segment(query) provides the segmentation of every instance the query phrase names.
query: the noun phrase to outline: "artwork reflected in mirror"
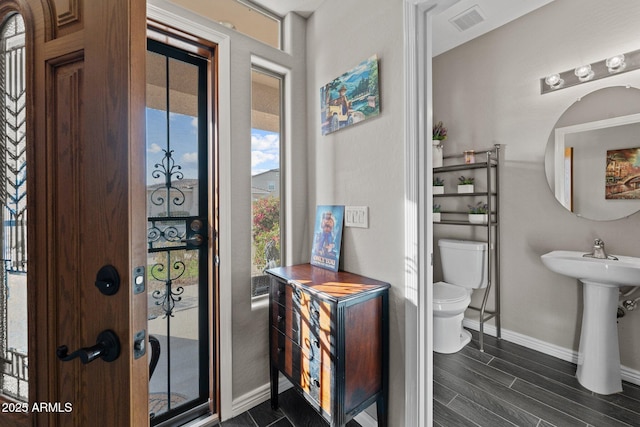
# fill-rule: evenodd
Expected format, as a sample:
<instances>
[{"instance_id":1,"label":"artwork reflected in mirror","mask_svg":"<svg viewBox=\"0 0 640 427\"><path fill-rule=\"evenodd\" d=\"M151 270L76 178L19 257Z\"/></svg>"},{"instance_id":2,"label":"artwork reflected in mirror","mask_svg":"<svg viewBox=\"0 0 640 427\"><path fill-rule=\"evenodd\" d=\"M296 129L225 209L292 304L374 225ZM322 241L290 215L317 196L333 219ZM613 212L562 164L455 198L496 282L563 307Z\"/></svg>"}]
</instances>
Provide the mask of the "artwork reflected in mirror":
<instances>
[{"instance_id":1,"label":"artwork reflected in mirror","mask_svg":"<svg viewBox=\"0 0 640 427\"><path fill-rule=\"evenodd\" d=\"M607 150L607 156L605 195L606 199L640 199L640 146L635 148L614 150Z\"/></svg>"},{"instance_id":2,"label":"artwork reflected in mirror","mask_svg":"<svg viewBox=\"0 0 640 427\"><path fill-rule=\"evenodd\" d=\"M611 220L623 218L640 211L640 157L636 147L640 147L640 89L625 87L611 87L594 91L578 100L563 113L550 134L545 155L545 173L551 190L560 204L578 216L596 220Z\"/></svg>"}]
</instances>

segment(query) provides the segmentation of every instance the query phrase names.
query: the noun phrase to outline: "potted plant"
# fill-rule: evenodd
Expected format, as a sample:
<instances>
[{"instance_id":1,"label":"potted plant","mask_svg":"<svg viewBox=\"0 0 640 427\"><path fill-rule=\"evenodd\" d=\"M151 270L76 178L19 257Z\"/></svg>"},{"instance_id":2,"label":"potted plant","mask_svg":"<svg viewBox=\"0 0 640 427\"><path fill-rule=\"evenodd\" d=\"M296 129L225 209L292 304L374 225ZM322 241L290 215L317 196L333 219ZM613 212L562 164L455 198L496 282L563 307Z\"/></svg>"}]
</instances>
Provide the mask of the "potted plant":
<instances>
[{"instance_id":1,"label":"potted plant","mask_svg":"<svg viewBox=\"0 0 640 427\"><path fill-rule=\"evenodd\" d=\"M432 135L432 145L433 163L433 167L443 167L443 146L442 141L446 140L447 134L447 130L444 126L441 120L434 125Z\"/></svg>"},{"instance_id":2,"label":"potted plant","mask_svg":"<svg viewBox=\"0 0 640 427\"><path fill-rule=\"evenodd\" d=\"M438 177L434 177L433 182L433 194L444 194L444 181L442 178Z\"/></svg>"},{"instance_id":3,"label":"potted plant","mask_svg":"<svg viewBox=\"0 0 640 427\"><path fill-rule=\"evenodd\" d=\"M460 176L458 179L459 183L458 184L458 193L473 193L474 191L474 179L475 178L471 177Z\"/></svg>"},{"instance_id":4,"label":"potted plant","mask_svg":"<svg viewBox=\"0 0 640 427\"><path fill-rule=\"evenodd\" d=\"M470 223L479 224L486 224L488 221L488 205L485 203L479 202L475 205L468 205L469 208L468 213L468 219Z\"/></svg>"},{"instance_id":5,"label":"potted plant","mask_svg":"<svg viewBox=\"0 0 640 427\"><path fill-rule=\"evenodd\" d=\"M440 222L441 220L441 205L437 204L434 204L433 207L433 222Z\"/></svg>"}]
</instances>

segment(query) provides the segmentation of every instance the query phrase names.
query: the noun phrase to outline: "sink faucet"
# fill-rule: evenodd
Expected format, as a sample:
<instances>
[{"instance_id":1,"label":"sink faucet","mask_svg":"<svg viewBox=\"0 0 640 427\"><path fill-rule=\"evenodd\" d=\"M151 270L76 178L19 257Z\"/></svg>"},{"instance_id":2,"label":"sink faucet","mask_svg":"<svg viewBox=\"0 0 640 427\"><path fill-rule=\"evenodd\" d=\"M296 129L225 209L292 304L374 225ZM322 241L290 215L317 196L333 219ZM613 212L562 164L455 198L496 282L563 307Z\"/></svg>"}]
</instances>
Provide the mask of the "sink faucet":
<instances>
[{"instance_id":1,"label":"sink faucet","mask_svg":"<svg viewBox=\"0 0 640 427\"><path fill-rule=\"evenodd\" d=\"M599 259L605 259L618 260L618 258L614 256L607 255L604 248L605 245L603 240L597 237L594 241L593 253L589 254L584 254L583 257L589 257Z\"/></svg>"}]
</instances>

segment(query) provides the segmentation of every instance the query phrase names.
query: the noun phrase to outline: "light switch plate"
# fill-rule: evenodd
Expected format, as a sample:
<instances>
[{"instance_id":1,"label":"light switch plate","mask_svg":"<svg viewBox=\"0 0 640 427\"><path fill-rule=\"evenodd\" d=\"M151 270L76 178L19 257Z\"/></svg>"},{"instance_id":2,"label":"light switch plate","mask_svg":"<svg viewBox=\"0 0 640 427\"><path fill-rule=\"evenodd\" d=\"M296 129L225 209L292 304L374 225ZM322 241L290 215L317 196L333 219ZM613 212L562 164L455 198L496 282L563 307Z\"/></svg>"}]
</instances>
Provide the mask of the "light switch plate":
<instances>
[{"instance_id":1,"label":"light switch plate","mask_svg":"<svg viewBox=\"0 0 640 427\"><path fill-rule=\"evenodd\" d=\"M368 228L368 206L345 206L345 226L349 227Z\"/></svg>"}]
</instances>

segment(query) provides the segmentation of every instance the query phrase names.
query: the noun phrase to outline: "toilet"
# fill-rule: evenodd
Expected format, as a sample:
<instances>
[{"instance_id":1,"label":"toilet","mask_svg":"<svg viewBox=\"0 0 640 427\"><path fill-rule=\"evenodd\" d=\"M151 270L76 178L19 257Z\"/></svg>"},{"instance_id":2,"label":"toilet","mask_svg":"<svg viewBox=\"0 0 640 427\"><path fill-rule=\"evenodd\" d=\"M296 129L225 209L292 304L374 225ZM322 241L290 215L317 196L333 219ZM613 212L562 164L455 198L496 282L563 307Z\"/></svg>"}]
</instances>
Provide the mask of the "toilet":
<instances>
[{"instance_id":1,"label":"toilet","mask_svg":"<svg viewBox=\"0 0 640 427\"><path fill-rule=\"evenodd\" d=\"M464 313L471 301L471 294L474 289L479 289L487 287L487 243L474 241L444 239L440 239L438 243L444 281L433 283L433 351L440 353L455 353L462 349L471 339L471 334L462 327Z\"/></svg>"}]
</instances>

